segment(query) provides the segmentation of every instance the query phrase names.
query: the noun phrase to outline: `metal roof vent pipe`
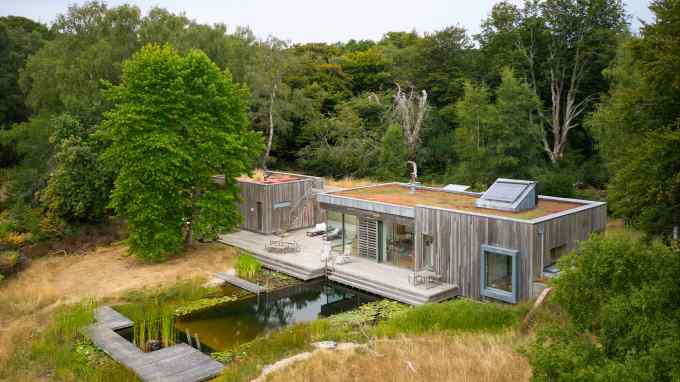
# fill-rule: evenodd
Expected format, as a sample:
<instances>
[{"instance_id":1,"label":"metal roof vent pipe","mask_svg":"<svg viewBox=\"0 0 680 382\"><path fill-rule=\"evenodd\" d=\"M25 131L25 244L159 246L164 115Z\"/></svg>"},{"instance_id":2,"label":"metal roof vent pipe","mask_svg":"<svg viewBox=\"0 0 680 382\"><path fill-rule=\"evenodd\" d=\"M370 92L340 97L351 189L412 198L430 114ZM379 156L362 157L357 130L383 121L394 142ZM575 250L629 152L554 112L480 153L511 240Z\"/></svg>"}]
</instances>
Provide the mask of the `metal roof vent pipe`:
<instances>
[{"instance_id":1,"label":"metal roof vent pipe","mask_svg":"<svg viewBox=\"0 0 680 382\"><path fill-rule=\"evenodd\" d=\"M411 164L412 168L411 177L410 188L410 192L411 194L415 194L417 185L419 184L417 180L418 173L417 172L417 166L416 162L412 161L409 161L406 163Z\"/></svg>"}]
</instances>

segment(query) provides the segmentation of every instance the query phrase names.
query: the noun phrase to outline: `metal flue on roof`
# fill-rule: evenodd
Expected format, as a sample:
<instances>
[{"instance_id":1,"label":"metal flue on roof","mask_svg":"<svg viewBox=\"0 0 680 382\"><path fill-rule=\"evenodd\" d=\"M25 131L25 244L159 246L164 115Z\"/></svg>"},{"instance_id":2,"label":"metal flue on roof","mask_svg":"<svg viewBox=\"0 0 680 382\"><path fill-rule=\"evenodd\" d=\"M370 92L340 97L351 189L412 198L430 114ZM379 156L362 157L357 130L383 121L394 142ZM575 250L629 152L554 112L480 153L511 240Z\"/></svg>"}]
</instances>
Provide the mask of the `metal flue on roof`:
<instances>
[{"instance_id":1,"label":"metal flue on roof","mask_svg":"<svg viewBox=\"0 0 680 382\"><path fill-rule=\"evenodd\" d=\"M536 182L531 181L508 179L498 178L491 187L490 186L475 203L476 207L518 212L534 208L536 205Z\"/></svg>"}]
</instances>

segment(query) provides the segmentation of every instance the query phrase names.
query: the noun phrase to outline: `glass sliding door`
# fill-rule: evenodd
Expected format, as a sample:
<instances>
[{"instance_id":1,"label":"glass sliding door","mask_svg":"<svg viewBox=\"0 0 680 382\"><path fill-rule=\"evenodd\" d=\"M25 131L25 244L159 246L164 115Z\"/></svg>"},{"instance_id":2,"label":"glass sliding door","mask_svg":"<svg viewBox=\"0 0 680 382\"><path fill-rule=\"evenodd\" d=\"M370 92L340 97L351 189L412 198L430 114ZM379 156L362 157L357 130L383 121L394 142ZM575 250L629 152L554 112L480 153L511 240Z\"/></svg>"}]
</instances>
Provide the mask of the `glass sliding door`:
<instances>
[{"instance_id":1,"label":"glass sliding door","mask_svg":"<svg viewBox=\"0 0 680 382\"><path fill-rule=\"evenodd\" d=\"M327 222L326 220L327 229L326 240L331 242L332 251L338 254L357 255L357 217L353 215L344 214L340 212L329 210L327 213Z\"/></svg>"},{"instance_id":2,"label":"glass sliding door","mask_svg":"<svg viewBox=\"0 0 680 382\"><path fill-rule=\"evenodd\" d=\"M326 240L331 241L331 247L333 252L337 252L342 253L343 249L343 214L337 211L327 210L327 219L326 223L327 227Z\"/></svg>"},{"instance_id":3,"label":"glass sliding door","mask_svg":"<svg viewBox=\"0 0 680 382\"><path fill-rule=\"evenodd\" d=\"M384 243L383 262L392 265L404 268L413 269L415 256L413 226L389 222L383 222L384 232Z\"/></svg>"},{"instance_id":4,"label":"glass sliding door","mask_svg":"<svg viewBox=\"0 0 680 382\"><path fill-rule=\"evenodd\" d=\"M344 240L344 249L343 253L348 255L357 256L357 228L358 220L356 216L352 215L344 214L344 233L345 231Z\"/></svg>"}]
</instances>

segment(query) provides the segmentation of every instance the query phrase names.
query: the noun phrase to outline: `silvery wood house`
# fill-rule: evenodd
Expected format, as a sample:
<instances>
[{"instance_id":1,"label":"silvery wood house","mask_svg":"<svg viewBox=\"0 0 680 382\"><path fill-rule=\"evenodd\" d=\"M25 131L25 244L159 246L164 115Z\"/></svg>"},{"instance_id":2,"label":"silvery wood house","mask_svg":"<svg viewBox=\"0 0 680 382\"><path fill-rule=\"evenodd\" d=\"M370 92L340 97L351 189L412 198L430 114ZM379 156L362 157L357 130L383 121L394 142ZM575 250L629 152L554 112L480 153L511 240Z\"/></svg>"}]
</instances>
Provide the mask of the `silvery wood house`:
<instances>
[{"instance_id":1,"label":"silvery wood house","mask_svg":"<svg viewBox=\"0 0 680 382\"><path fill-rule=\"evenodd\" d=\"M604 231L607 218L606 203L536 195L536 182L506 179L498 179L486 192L481 193L426 187L412 184L390 183L317 194L318 205L326 212L328 239L332 241L334 252L348 254L362 260L363 267L368 262L393 267L395 284L399 269L406 269L415 273L425 270L436 276L437 282L454 287L456 295L480 299L485 298L513 303L530 298L536 294L534 283L541 280L551 271L557 258L572 250L592 233ZM359 276L348 267L340 266L328 271L328 277L333 280L390 297L390 277L372 283L369 271Z\"/></svg>"}]
</instances>

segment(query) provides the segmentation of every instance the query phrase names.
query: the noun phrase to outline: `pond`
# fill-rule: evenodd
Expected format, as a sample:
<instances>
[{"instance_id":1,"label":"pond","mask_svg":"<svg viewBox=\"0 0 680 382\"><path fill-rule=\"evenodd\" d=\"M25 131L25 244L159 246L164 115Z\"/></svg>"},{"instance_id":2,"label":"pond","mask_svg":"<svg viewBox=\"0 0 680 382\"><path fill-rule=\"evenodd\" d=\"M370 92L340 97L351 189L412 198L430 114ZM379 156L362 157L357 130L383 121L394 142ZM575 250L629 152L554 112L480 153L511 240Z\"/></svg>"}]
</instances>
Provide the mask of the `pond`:
<instances>
[{"instance_id":1,"label":"pond","mask_svg":"<svg viewBox=\"0 0 680 382\"><path fill-rule=\"evenodd\" d=\"M198 337L201 344L201 350L206 353L224 350L252 340L271 331L296 323L310 321L353 309L368 302L375 301L378 297L357 290L351 289L324 279L302 283L263 294L248 297L194 314L190 318L177 320L175 324L178 342L187 342L185 333L189 332L192 338ZM120 333L127 338L131 338L131 329ZM225 287L224 295L232 295L231 287Z\"/></svg>"}]
</instances>

